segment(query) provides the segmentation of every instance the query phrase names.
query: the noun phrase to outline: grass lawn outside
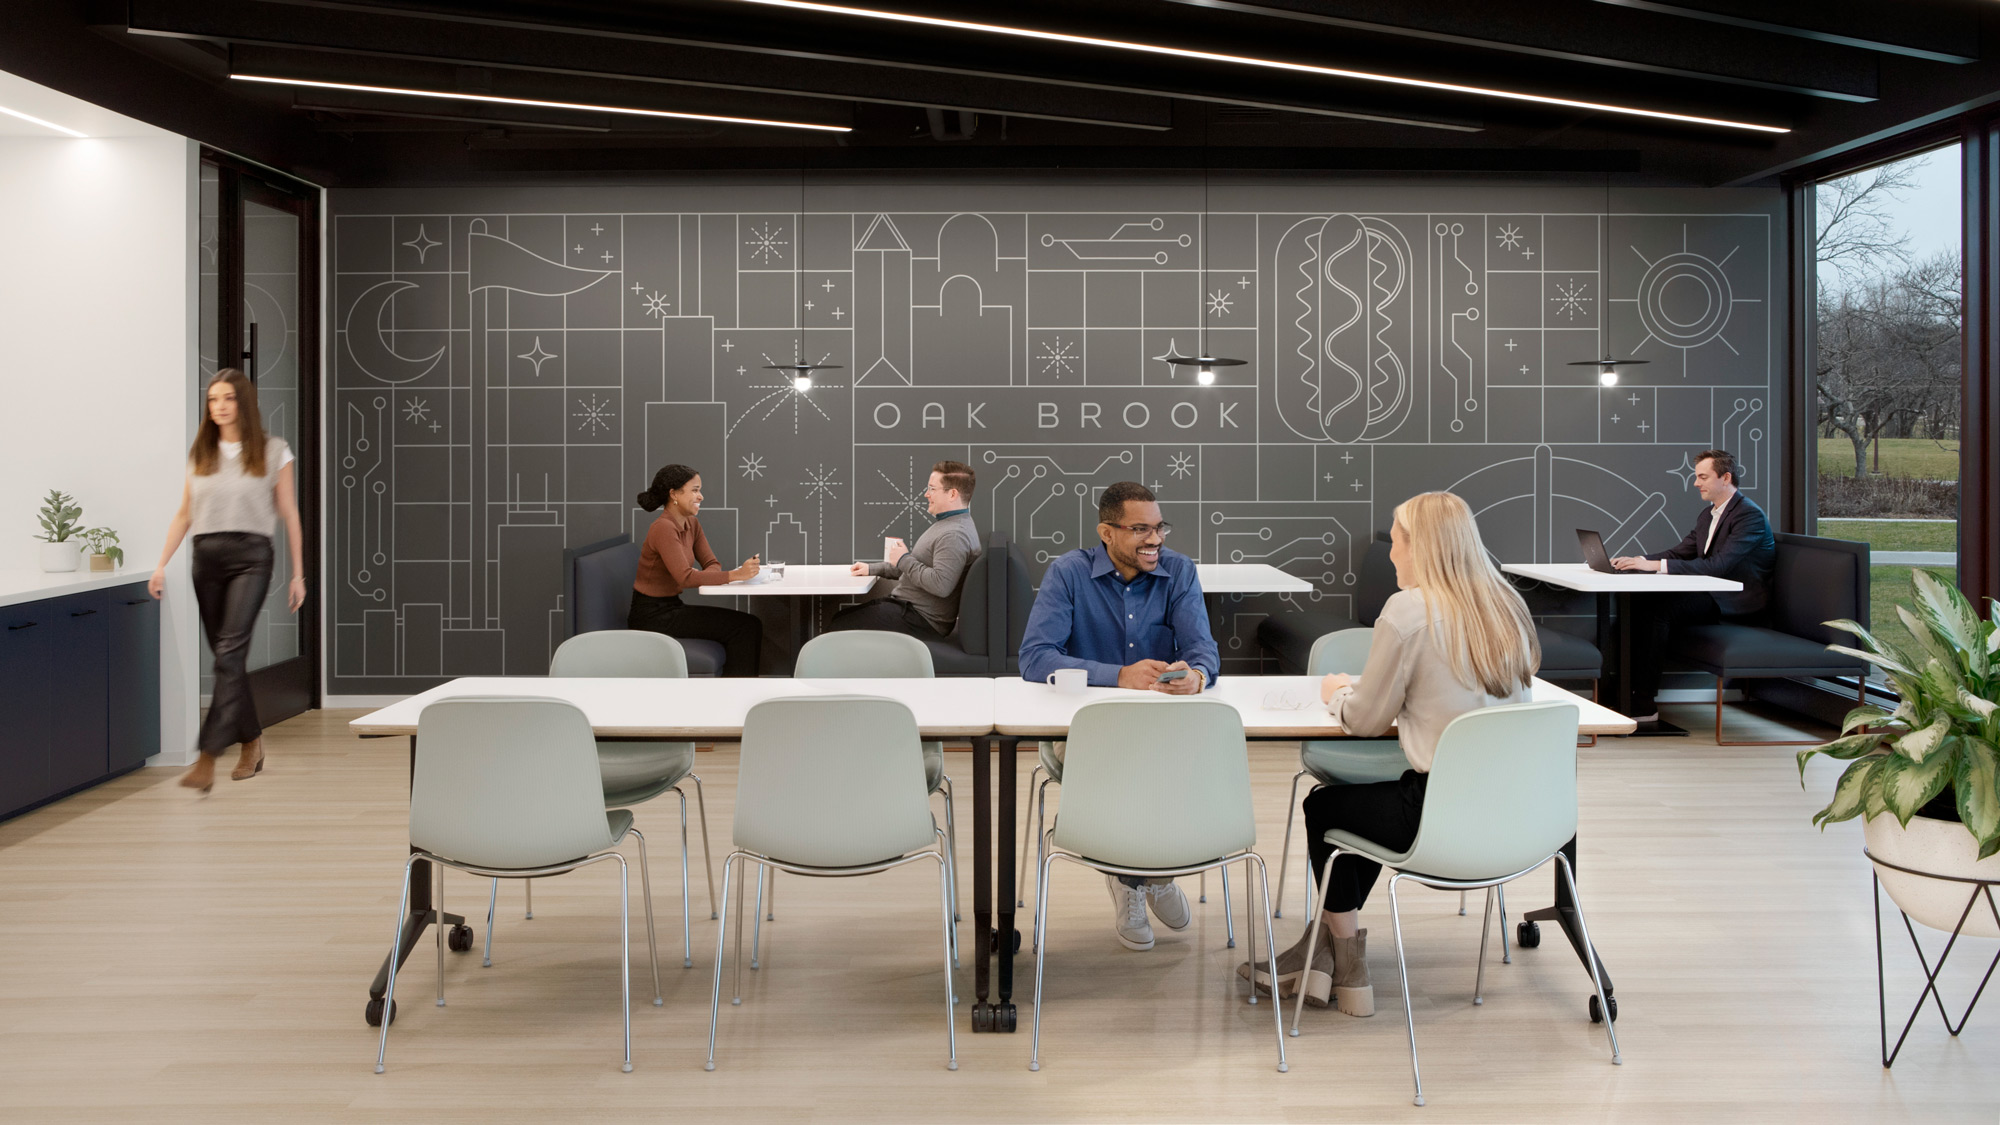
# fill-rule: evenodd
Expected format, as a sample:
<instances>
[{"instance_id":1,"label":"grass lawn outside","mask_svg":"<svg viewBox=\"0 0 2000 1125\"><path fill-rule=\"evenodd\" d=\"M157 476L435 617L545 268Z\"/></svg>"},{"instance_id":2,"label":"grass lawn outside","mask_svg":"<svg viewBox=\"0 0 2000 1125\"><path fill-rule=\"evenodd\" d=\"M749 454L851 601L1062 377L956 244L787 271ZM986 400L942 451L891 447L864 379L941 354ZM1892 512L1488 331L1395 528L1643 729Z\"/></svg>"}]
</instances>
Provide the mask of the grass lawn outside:
<instances>
[{"instance_id":1,"label":"grass lawn outside","mask_svg":"<svg viewBox=\"0 0 2000 1125\"><path fill-rule=\"evenodd\" d=\"M1953 552L1957 551L1957 522L1948 520L1889 520L1873 521L1822 519L1817 522L1817 533L1824 537L1869 543L1873 551L1932 551Z\"/></svg>"},{"instance_id":2,"label":"grass lawn outside","mask_svg":"<svg viewBox=\"0 0 2000 1125\"><path fill-rule=\"evenodd\" d=\"M1927 438L1881 439L1881 471L1886 476L1935 480L1958 480L1960 470L1956 442L1939 443ZM1852 477L1854 464L1852 443L1844 437L1817 439L1818 472L1825 475ZM1871 443L1868 452L1869 471L1874 472L1874 447Z\"/></svg>"},{"instance_id":3,"label":"grass lawn outside","mask_svg":"<svg viewBox=\"0 0 2000 1125\"><path fill-rule=\"evenodd\" d=\"M1894 607L1899 605L1914 608L1914 593L1911 586L1910 574L1914 567L1901 565L1876 565L1871 567L1869 624L1872 633L1900 646L1914 644L1913 639L1902 623ZM1956 585L1956 572L1954 567L1924 567L1942 582Z\"/></svg>"}]
</instances>

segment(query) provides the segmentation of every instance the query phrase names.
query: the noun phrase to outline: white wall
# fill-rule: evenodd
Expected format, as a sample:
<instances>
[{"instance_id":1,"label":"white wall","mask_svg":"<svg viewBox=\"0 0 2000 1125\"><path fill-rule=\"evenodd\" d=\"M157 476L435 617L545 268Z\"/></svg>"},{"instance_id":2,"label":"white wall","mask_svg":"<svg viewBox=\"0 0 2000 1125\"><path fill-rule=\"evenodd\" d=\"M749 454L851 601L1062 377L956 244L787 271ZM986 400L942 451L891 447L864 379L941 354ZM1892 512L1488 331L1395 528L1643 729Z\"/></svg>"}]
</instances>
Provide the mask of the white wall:
<instances>
[{"instance_id":1,"label":"white wall","mask_svg":"<svg viewBox=\"0 0 2000 1125\"><path fill-rule=\"evenodd\" d=\"M52 486L76 495L86 526L109 526L120 533L128 571L139 580L151 573L179 498L193 417L197 152L190 141L139 125L133 135L77 138L0 134L0 389L0 569L37 568L35 509ZM179 764L189 760L198 722L196 661L197 625L185 549L171 566L162 620L162 755L149 764Z\"/></svg>"}]
</instances>

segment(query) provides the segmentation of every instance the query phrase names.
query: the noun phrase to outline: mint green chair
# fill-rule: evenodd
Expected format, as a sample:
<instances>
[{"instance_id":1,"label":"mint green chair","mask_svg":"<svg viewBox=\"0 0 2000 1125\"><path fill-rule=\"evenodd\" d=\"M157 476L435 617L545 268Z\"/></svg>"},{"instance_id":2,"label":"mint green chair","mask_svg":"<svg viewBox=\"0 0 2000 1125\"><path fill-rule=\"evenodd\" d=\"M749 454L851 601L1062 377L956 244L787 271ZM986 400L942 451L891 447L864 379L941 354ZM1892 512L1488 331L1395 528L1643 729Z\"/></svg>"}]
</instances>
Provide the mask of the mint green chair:
<instances>
[{"instance_id":1,"label":"mint green chair","mask_svg":"<svg viewBox=\"0 0 2000 1125\"><path fill-rule=\"evenodd\" d=\"M928 786L915 716L904 703L852 694L770 699L752 707L744 722L733 832L735 848L725 860L712 999L707 1069L713 1070L731 879L741 880L746 863L819 878L870 875L924 859L938 862L949 1069L957 1069L953 1012L951 887L943 833L929 812ZM734 1005L741 1005L743 920L739 892Z\"/></svg>"},{"instance_id":2,"label":"mint green chair","mask_svg":"<svg viewBox=\"0 0 2000 1125\"><path fill-rule=\"evenodd\" d=\"M563 874L603 860L616 860L620 867L621 977L624 1029L622 1070L631 1072L629 867L615 848L628 834L638 839L657 1005L662 1003L644 841L629 810L605 810L595 741L586 715L574 705L562 700L517 696L455 698L432 703L420 713L410 792L409 826L411 854L406 860L383 1007L376 1074L385 1070L387 1035L395 1013L396 971L402 958L403 919L408 909L413 863L426 859L437 865L437 910L442 911L443 872L446 866L489 878L530 878ZM444 1007L444 929L438 926L438 1007Z\"/></svg>"},{"instance_id":3,"label":"mint green chair","mask_svg":"<svg viewBox=\"0 0 2000 1125\"><path fill-rule=\"evenodd\" d=\"M1268 869L1254 849L1255 825L1244 731L1238 711L1220 700L1135 693L1136 698L1094 702L1079 709L1071 721L1064 760L1063 807L1038 870L1034 1031L1030 1069L1039 1071L1048 914L1044 911L1052 868L1058 859L1110 875L1177 876L1225 868L1240 859L1245 865L1246 913L1250 913L1248 872L1254 863L1262 888L1264 933L1272 978L1276 978ZM1272 1003L1280 1072L1288 1070L1280 1004ZM1257 959L1254 914L1245 929L1251 963ZM1254 984L1249 991L1249 1004L1259 1003Z\"/></svg>"},{"instance_id":4,"label":"mint green chair","mask_svg":"<svg viewBox=\"0 0 2000 1125\"><path fill-rule=\"evenodd\" d=\"M1409 850L1396 852L1342 830L1328 830L1324 838L1339 853L1357 854L1394 870L1389 886L1417 1104L1424 1105L1408 971L1397 892L1404 879L1440 889L1489 890L1473 1001L1482 1004L1483 972L1496 888L1554 861L1576 904L1576 917L1584 949L1593 949L1569 861L1560 849L1577 831L1576 743L1579 711L1573 702L1505 704L1471 711L1455 719L1442 733L1428 779L1419 831ZM1587 957L1599 1012L1610 1011L1595 956ZM1622 1063L1612 1019L1604 1020L1614 1064ZM1321 928L1313 925L1306 955L1310 964ZM1305 997L1301 989L1291 1034L1297 1035ZM1319 891L1323 901L1327 886L1323 876Z\"/></svg>"}]
</instances>

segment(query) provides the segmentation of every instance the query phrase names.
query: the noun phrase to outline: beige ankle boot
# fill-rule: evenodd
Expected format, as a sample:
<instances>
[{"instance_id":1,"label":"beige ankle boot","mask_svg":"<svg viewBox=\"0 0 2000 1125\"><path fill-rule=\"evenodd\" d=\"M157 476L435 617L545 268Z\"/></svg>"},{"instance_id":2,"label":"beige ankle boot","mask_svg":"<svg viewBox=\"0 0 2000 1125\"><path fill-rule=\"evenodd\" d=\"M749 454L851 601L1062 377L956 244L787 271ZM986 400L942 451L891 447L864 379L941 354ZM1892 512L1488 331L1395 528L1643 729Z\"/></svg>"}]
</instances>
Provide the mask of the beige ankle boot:
<instances>
[{"instance_id":1,"label":"beige ankle boot","mask_svg":"<svg viewBox=\"0 0 2000 1125\"><path fill-rule=\"evenodd\" d=\"M1353 938L1333 938L1331 988L1334 1007L1345 1014L1358 1017L1366 1017L1375 1014L1374 996L1366 961L1366 929L1360 929Z\"/></svg>"},{"instance_id":2,"label":"beige ankle boot","mask_svg":"<svg viewBox=\"0 0 2000 1125\"><path fill-rule=\"evenodd\" d=\"M1335 966L1332 953L1333 939L1323 925L1319 929L1318 939L1310 967L1306 961L1306 948L1312 931L1304 935L1289 949L1279 954L1277 960L1279 998L1288 998L1296 994L1300 987L1305 988L1307 1004L1316 1007L1327 1007L1331 993ZM1259 994L1271 995L1272 987L1269 963L1261 960L1252 965L1249 961L1239 965L1238 977L1253 979Z\"/></svg>"}]
</instances>

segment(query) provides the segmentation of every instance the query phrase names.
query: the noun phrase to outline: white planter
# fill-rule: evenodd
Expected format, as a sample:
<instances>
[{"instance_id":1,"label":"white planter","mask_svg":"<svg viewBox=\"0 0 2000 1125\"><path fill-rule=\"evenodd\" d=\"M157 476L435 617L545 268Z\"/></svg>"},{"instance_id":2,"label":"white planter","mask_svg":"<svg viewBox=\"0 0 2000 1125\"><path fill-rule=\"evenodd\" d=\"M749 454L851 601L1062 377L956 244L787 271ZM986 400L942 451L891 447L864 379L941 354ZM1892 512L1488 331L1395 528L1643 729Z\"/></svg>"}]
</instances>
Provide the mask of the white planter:
<instances>
[{"instance_id":1,"label":"white planter","mask_svg":"<svg viewBox=\"0 0 2000 1125\"><path fill-rule=\"evenodd\" d=\"M45 572L68 572L77 570L79 565L81 545L79 541L72 540L63 542L44 542L41 547L41 569Z\"/></svg>"},{"instance_id":2,"label":"white planter","mask_svg":"<svg viewBox=\"0 0 2000 1125\"><path fill-rule=\"evenodd\" d=\"M1961 823L1913 817L1905 829L1892 814L1885 814L1869 819L1864 826L1865 841L1872 857L1907 868L1944 875L2000 881L2000 854L1977 861L1977 843ZM1875 865L1882 886L1896 905L1918 923L1948 933L1956 927L1975 884L1927 878ZM1983 895L1967 918L1962 933L1968 936L2000 937L2000 933Z\"/></svg>"}]
</instances>

